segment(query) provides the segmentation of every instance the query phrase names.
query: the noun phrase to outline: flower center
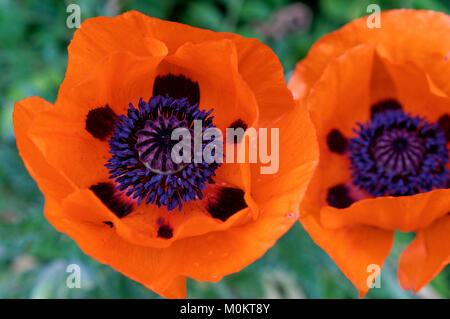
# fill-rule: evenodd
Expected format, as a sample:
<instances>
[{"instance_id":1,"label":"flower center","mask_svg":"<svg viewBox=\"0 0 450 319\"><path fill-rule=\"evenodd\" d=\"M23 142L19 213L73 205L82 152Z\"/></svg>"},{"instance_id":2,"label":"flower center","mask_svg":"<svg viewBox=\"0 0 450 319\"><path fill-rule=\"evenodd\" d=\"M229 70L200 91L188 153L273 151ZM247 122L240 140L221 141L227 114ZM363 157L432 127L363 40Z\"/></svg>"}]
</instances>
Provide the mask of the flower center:
<instances>
[{"instance_id":1,"label":"flower center","mask_svg":"<svg viewBox=\"0 0 450 319\"><path fill-rule=\"evenodd\" d=\"M445 167L449 160L449 156L446 144L445 134L436 123L430 123L419 117L414 117L399 110L388 110L377 114L369 121L364 124L358 124L360 128L355 130L357 136L351 140L349 146L353 183L375 196L396 196L411 195L440 188L447 188L449 177L449 170Z\"/></svg>"},{"instance_id":2,"label":"flower center","mask_svg":"<svg viewBox=\"0 0 450 319\"><path fill-rule=\"evenodd\" d=\"M419 167L424 155L425 149L422 145L422 140L417 137L415 132L408 131L407 129L393 129L389 131L385 131L374 141L373 152L375 160L383 165L386 171L395 171L400 173L405 172L411 172L416 171Z\"/></svg>"},{"instance_id":3,"label":"flower center","mask_svg":"<svg viewBox=\"0 0 450 319\"><path fill-rule=\"evenodd\" d=\"M186 120L180 120L175 116L165 117L164 115L160 115L154 120L147 120L143 129L137 132L137 143L135 144L135 148L138 152L140 161L148 168L154 172L160 174L173 174L186 166L184 165L180 165L172 161L171 152L173 147L177 142L176 140L172 140L171 137L173 130L180 128L184 128L188 129L188 124Z\"/></svg>"},{"instance_id":4,"label":"flower center","mask_svg":"<svg viewBox=\"0 0 450 319\"><path fill-rule=\"evenodd\" d=\"M145 199L145 204L165 205L169 211L177 207L181 210L182 203L203 198L202 192L208 183L213 183L214 172L220 164L216 163L196 162L192 153L190 160L179 163L173 162L171 154L173 146L180 142L172 139L172 131L178 128L183 128L192 132L195 119L202 122L202 135L206 129L214 127L210 113L199 109L198 104L190 105L187 98L174 99L168 96L157 95L151 98L148 103L140 100L137 110L131 103L126 115L119 116L115 126L115 130L109 141L111 157L105 166L109 169L110 178L115 180L116 186L119 190L126 191L126 195L138 200L138 205ZM202 152L207 144L202 138Z\"/></svg>"}]
</instances>

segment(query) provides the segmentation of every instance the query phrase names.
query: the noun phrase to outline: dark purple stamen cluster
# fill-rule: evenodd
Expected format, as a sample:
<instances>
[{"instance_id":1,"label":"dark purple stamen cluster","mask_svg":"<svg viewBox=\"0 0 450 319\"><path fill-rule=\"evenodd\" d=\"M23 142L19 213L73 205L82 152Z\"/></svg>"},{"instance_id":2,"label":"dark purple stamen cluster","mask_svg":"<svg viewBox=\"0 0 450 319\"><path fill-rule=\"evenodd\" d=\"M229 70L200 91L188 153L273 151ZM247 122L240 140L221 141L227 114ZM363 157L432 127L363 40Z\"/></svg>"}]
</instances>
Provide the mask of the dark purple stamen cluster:
<instances>
[{"instance_id":1,"label":"dark purple stamen cluster","mask_svg":"<svg viewBox=\"0 0 450 319\"><path fill-rule=\"evenodd\" d=\"M167 117L163 115L158 115L156 120L147 120L143 129L137 131L137 142L135 147L139 154L139 160L147 167L158 173L167 174L171 174L183 168L183 163L176 163L171 160L171 151L174 145L179 142L171 139L172 131L178 128L182 128L189 129L188 124L186 120L180 120L174 115ZM186 146L191 147L191 145Z\"/></svg>"},{"instance_id":2,"label":"dark purple stamen cluster","mask_svg":"<svg viewBox=\"0 0 450 319\"><path fill-rule=\"evenodd\" d=\"M364 124L358 123L359 129L354 130L358 136L350 141L349 146L353 183L375 196L399 196L415 194L441 188L447 188L450 171L445 167L449 160L449 154L447 149L445 133L439 128L438 124L431 124L418 116L414 117L399 110L389 110L375 114L371 120Z\"/></svg>"},{"instance_id":3,"label":"dark purple stamen cluster","mask_svg":"<svg viewBox=\"0 0 450 319\"><path fill-rule=\"evenodd\" d=\"M211 115L212 110L207 112L200 110L198 104L190 105L187 98L174 99L168 96L157 95L151 98L148 103L140 99L137 110L131 103L126 115L119 116L112 136L109 141L111 157L105 166L109 169L111 179L115 179L116 186L119 190L126 191L127 196L137 199L138 205L145 199L145 204L165 205L169 211L177 207L181 210L182 202L203 198L202 192L206 187L206 183L213 183L214 172L220 164L216 163L195 163L193 150L190 164L183 162L179 164L174 163L171 158L172 147L179 141L171 141L172 130L176 128L186 128L193 133L194 120L202 120L202 134L206 129L214 127ZM208 143L202 142L202 151Z\"/></svg>"}]
</instances>

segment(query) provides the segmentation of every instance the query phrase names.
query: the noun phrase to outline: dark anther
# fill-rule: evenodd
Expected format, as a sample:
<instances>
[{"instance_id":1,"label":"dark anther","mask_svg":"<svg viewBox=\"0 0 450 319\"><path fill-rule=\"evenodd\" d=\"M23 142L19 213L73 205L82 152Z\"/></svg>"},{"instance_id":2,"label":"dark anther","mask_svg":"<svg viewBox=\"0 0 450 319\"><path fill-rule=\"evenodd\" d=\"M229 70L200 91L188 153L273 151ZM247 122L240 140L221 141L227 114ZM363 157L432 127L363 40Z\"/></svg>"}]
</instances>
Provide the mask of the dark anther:
<instances>
[{"instance_id":1,"label":"dark anther","mask_svg":"<svg viewBox=\"0 0 450 319\"><path fill-rule=\"evenodd\" d=\"M445 133L447 142L450 142L450 118L449 114L446 114L442 116L438 121L440 127Z\"/></svg>"},{"instance_id":2,"label":"dark anther","mask_svg":"<svg viewBox=\"0 0 450 319\"><path fill-rule=\"evenodd\" d=\"M117 117L113 110L107 105L105 107L101 107L89 111L86 118L85 128L92 136L101 140L105 142L112 133L113 133Z\"/></svg>"},{"instance_id":3,"label":"dark anther","mask_svg":"<svg viewBox=\"0 0 450 319\"><path fill-rule=\"evenodd\" d=\"M183 75L178 75L169 74L162 76L158 76L155 80L153 88L153 96L159 95L172 97L173 99L188 98L189 103L192 105L199 104L200 98L200 91L198 83L191 80Z\"/></svg>"},{"instance_id":4,"label":"dark anther","mask_svg":"<svg viewBox=\"0 0 450 319\"><path fill-rule=\"evenodd\" d=\"M348 142L347 138L346 138L341 134L339 130L335 129L333 129L327 136L327 143L331 151L336 153L341 154L345 153L347 148Z\"/></svg>"},{"instance_id":5,"label":"dark anther","mask_svg":"<svg viewBox=\"0 0 450 319\"><path fill-rule=\"evenodd\" d=\"M107 221L102 222L107 225L111 228L113 228L114 225L113 222Z\"/></svg>"},{"instance_id":6,"label":"dark anther","mask_svg":"<svg viewBox=\"0 0 450 319\"><path fill-rule=\"evenodd\" d=\"M396 100L392 99L388 99L388 100L381 101L377 103L371 107L371 118L373 118L375 114L383 112L390 110L401 110L402 108L401 104Z\"/></svg>"},{"instance_id":7,"label":"dark anther","mask_svg":"<svg viewBox=\"0 0 450 319\"><path fill-rule=\"evenodd\" d=\"M237 212L247 207L247 205L244 199L244 190L233 188L226 187L219 189L219 191L208 200L207 210L211 215L213 217L225 221Z\"/></svg>"},{"instance_id":8,"label":"dark anther","mask_svg":"<svg viewBox=\"0 0 450 319\"><path fill-rule=\"evenodd\" d=\"M133 204L127 201L125 197L124 199L118 191L117 191L112 183L100 183L91 186L90 189L114 214L120 218L124 217L129 214L132 210Z\"/></svg>"},{"instance_id":9,"label":"dark anther","mask_svg":"<svg viewBox=\"0 0 450 319\"><path fill-rule=\"evenodd\" d=\"M354 200L350 197L348 188L344 185L338 185L333 187L328 190L327 199L326 199L329 205L336 208L340 208L340 209L349 207L356 200Z\"/></svg>"},{"instance_id":10,"label":"dark anther","mask_svg":"<svg viewBox=\"0 0 450 319\"><path fill-rule=\"evenodd\" d=\"M165 239L169 239L173 237L173 230L169 225L165 224L164 225L160 225L158 229L158 237L165 238Z\"/></svg>"}]
</instances>

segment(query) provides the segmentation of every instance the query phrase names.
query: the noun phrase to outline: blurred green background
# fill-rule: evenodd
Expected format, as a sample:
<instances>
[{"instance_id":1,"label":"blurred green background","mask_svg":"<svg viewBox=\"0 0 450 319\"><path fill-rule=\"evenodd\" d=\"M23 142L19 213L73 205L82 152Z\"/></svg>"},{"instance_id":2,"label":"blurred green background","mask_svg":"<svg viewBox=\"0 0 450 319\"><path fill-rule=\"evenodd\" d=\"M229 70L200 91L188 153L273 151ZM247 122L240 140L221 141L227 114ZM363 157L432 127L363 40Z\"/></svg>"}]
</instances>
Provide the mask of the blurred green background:
<instances>
[{"instance_id":1,"label":"blurred green background","mask_svg":"<svg viewBox=\"0 0 450 319\"><path fill-rule=\"evenodd\" d=\"M66 28L66 6L72 3L80 5L82 20L99 15L112 16L131 9L138 10L148 15L218 31L235 32L247 37L256 37L271 47L279 57L288 77L298 60L304 57L310 47L318 38L355 18L366 15L367 4L378 3L382 9L401 8L429 9L450 13L450 0L326 0L297 2L285 0L202 0L187 1L175 0L98 1L86 0L73 1L29 0L20 1L0 0L0 255L0 298L157 298L158 296L137 283L84 255L73 240L53 229L43 216L43 197L25 169L16 149L11 120L14 102L26 97L37 95L51 102L55 101L57 90L64 77L67 60L67 47L75 29ZM298 222L265 256L239 273L227 277L219 283L188 281L188 297L193 298L357 298L357 292L328 256L313 243ZM381 274L381 288L371 290L366 298L450 298L450 271L449 266L415 297L400 288L396 276L396 262L401 251L411 240L414 235L398 233L396 239L394 249ZM81 289L66 288L66 266L72 263L78 264L82 267Z\"/></svg>"}]
</instances>

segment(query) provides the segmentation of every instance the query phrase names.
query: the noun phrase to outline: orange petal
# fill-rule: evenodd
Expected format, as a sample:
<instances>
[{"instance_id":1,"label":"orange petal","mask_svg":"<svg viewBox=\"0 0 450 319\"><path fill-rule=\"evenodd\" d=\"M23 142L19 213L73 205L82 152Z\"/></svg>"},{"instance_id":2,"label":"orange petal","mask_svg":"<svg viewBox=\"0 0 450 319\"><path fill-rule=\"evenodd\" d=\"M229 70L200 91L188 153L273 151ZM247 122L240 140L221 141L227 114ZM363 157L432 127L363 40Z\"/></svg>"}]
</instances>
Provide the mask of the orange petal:
<instances>
[{"instance_id":1,"label":"orange petal","mask_svg":"<svg viewBox=\"0 0 450 319\"><path fill-rule=\"evenodd\" d=\"M219 281L224 276L239 271L262 256L295 222L299 211L292 211L298 200L293 198L291 193L287 195L271 199L260 206L260 213L257 219L239 227L233 227L225 231L214 232L200 236L188 238L174 242L170 249L174 249L174 255L183 256L183 261L176 264L184 274L197 280Z\"/></svg>"},{"instance_id":2,"label":"orange petal","mask_svg":"<svg viewBox=\"0 0 450 319\"><path fill-rule=\"evenodd\" d=\"M388 69L388 65L390 62L385 58L381 57L379 52L376 51L374 57L371 73L370 93L370 105L373 105L383 100L396 99L398 95L397 90L396 84L393 79Z\"/></svg>"},{"instance_id":3,"label":"orange petal","mask_svg":"<svg viewBox=\"0 0 450 319\"><path fill-rule=\"evenodd\" d=\"M437 220L428 227L417 231L416 237L413 241L403 252L399 260L399 267L398 276L401 286L405 289L411 289L416 293L433 279L444 267L450 263L450 215L449 214ZM450 206L448 206L448 213L450 213Z\"/></svg>"},{"instance_id":4,"label":"orange petal","mask_svg":"<svg viewBox=\"0 0 450 319\"><path fill-rule=\"evenodd\" d=\"M76 31L72 40L68 48L68 65L65 78L60 88L60 92L70 89L77 84L85 80L100 61L110 54L119 51L127 51L137 56L146 57L162 57L168 54L168 49L164 43L146 32L139 24L144 23L140 20L153 19L136 12L130 12L114 18L104 17L98 17L85 20Z\"/></svg>"},{"instance_id":5,"label":"orange petal","mask_svg":"<svg viewBox=\"0 0 450 319\"><path fill-rule=\"evenodd\" d=\"M118 235L114 229L102 223L85 222L67 218L76 214L73 210L83 209L95 214L97 209L103 209L94 202L90 202L88 197L81 203L77 197L70 196L61 204L49 197L46 198L45 213L46 217L56 228L72 237L84 252L99 261L112 267L132 279L139 282L164 297L171 298L184 298L186 293L185 288L185 278L179 274L175 274L165 264L175 260L168 250L144 247L128 243ZM164 274L164 280L160 280L161 274Z\"/></svg>"},{"instance_id":6,"label":"orange petal","mask_svg":"<svg viewBox=\"0 0 450 319\"><path fill-rule=\"evenodd\" d=\"M329 206L322 208L320 218L322 223L325 227L334 229L361 224L379 227L388 230L400 230L405 232L409 232L427 227L436 220L448 213L450 205L450 189L439 189L430 192L418 194L410 196L394 197L389 196L370 199L360 200L349 207L344 209L338 209Z\"/></svg>"},{"instance_id":7,"label":"orange petal","mask_svg":"<svg viewBox=\"0 0 450 319\"><path fill-rule=\"evenodd\" d=\"M166 248L153 248L132 244L122 238L122 229L117 228L115 223L112 228L104 223L103 217L108 218L113 218L110 213L98 200L79 191L67 197L61 205L47 197L45 215L57 229L66 233L76 241L85 253L121 272L132 279L144 284L150 289L164 296L173 296L168 294L171 289L180 285L178 281L180 277L188 276L198 280L218 281L225 275L238 271L264 254L266 250L272 246L280 236L286 232L296 220L297 215L286 214L286 209L280 205L292 205L292 195L285 196L270 200L262 206L260 216L256 221L240 226L199 236L182 239L176 241ZM96 216L94 220L82 220L80 211L85 215Z\"/></svg>"},{"instance_id":8,"label":"orange petal","mask_svg":"<svg viewBox=\"0 0 450 319\"><path fill-rule=\"evenodd\" d=\"M69 61L65 79L60 91L67 90L85 79L98 62L111 53L117 51L127 51L138 56L146 56L159 57L175 53L177 49L186 43L198 44L207 41L217 41L223 39L230 39L235 43L239 62L239 72L257 96L258 103L262 111L267 113L267 118L271 118L280 112L280 108L286 108L285 103L281 102L274 97L286 95L278 93L286 90L285 81L281 66L275 54L266 46L256 39L247 39L231 33L218 33L181 24L150 17L135 11L130 11L113 18L100 17L86 20L76 32L69 48ZM271 106L277 101L277 107Z\"/></svg>"},{"instance_id":9,"label":"orange petal","mask_svg":"<svg viewBox=\"0 0 450 319\"><path fill-rule=\"evenodd\" d=\"M256 123L258 115L258 109L254 95L240 74L238 68L238 58L235 45L231 40L224 39L219 41L211 41L198 44L187 43L183 45L172 55L167 57L165 61L183 70L185 75L199 83L200 91L200 108L205 109L214 109L214 123L225 135L225 129L237 120L241 120L249 126L253 126Z\"/></svg>"},{"instance_id":10,"label":"orange petal","mask_svg":"<svg viewBox=\"0 0 450 319\"><path fill-rule=\"evenodd\" d=\"M87 202L98 208L95 211L83 209L73 210L66 211L66 217L74 221L81 223L88 223L102 225L106 222L113 224L116 231L122 238L131 244L156 248L167 248L176 241L184 238L202 235L214 231L223 231L250 220L252 206L237 212L225 221L213 218L210 215L201 204L201 201L185 203L182 211L169 211L164 207L159 208L155 205L135 205L131 213L124 217L118 218L90 189L83 189L70 194L70 201L80 203ZM170 237L160 237L158 233L161 226L170 228L172 233ZM206 192L204 197L208 198L208 192Z\"/></svg>"},{"instance_id":11,"label":"orange petal","mask_svg":"<svg viewBox=\"0 0 450 319\"><path fill-rule=\"evenodd\" d=\"M350 162L346 154L338 154L330 150L327 141L328 135L334 130L338 130L344 137L348 139L354 136L353 128L356 122L363 122L370 118L369 101L369 88L371 84L371 75L367 72L361 72L361 70L372 68L373 56L373 51L371 47L362 45L351 49L337 59L332 60L321 78L315 85L307 99L303 101L299 101L300 105L306 104L310 111L312 120L316 129L320 153L320 160L317 169L309 187L309 195L306 200L310 201L310 205L322 206L327 205L326 198L329 188L346 183L351 179Z\"/></svg>"},{"instance_id":12,"label":"orange petal","mask_svg":"<svg viewBox=\"0 0 450 319\"><path fill-rule=\"evenodd\" d=\"M377 265L381 268L391 249L394 232L361 225L336 229L329 229L321 223L320 216L321 207L327 206L326 199L328 189L334 186L348 182L351 177L349 158L344 154L337 154L330 150L327 141L328 134L336 128L346 139L353 137L353 128L356 122L363 122L370 118L369 106L371 97L368 93L373 82L370 72L361 72L361 70L371 70L374 62L374 48L364 44L350 49L346 52L330 62L321 77L314 85L307 99L299 102L302 106L305 102L310 111L312 120L316 128L319 142L320 156L319 165L314 175L305 197L300 207L300 221L312 238L321 248L325 250L347 277L357 287L362 297L369 289L368 281L372 278L369 265Z\"/></svg>"},{"instance_id":13,"label":"orange petal","mask_svg":"<svg viewBox=\"0 0 450 319\"><path fill-rule=\"evenodd\" d=\"M108 171L104 165L110 157L108 143L95 137L86 130L86 121L89 111L108 105L117 115L125 113L130 102L136 106L140 97L147 99L151 96L153 81L151 75L155 70L161 59L145 58L134 56L128 53L117 52L110 55L102 61L86 80L69 90L61 92L54 109L40 115L35 121L30 133L31 137L50 164L63 172L66 177L81 188L87 188L96 183L108 180Z\"/></svg>"},{"instance_id":14,"label":"orange petal","mask_svg":"<svg viewBox=\"0 0 450 319\"><path fill-rule=\"evenodd\" d=\"M34 178L42 192L48 194L57 199L61 199L68 195L73 189L71 183L56 169L49 164L47 160L33 141L28 135L30 128L37 117L43 113L53 109L53 105L38 97L31 97L21 100L15 104L13 116L14 130L15 135L19 152L30 175Z\"/></svg>"},{"instance_id":15,"label":"orange petal","mask_svg":"<svg viewBox=\"0 0 450 319\"><path fill-rule=\"evenodd\" d=\"M360 297L364 296L370 288L373 278L373 267L379 267L380 271L389 254L392 246L394 235L394 231L388 231L368 226L363 226L345 227L337 229L326 229L320 222L316 214L310 211L308 207L302 204L301 208L302 214L300 217L300 221L315 243L321 247L333 260L340 269L355 286L360 292Z\"/></svg>"},{"instance_id":16,"label":"orange petal","mask_svg":"<svg viewBox=\"0 0 450 319\"><path fill-rule=\"evenodd\" d=\"M368 93L371 82L371 77L369 72L361 72L361 70L371 70L373 62L374 52L372 47L365 45L360 45L349 50L338 58L332 61L312 90L307 101L307 105L311 113L311 117L317 129L320 144L326 144L326 140L322 141L333 127L340 130L343 135L348 137L353 135L353 129L356 122L363 122L370 118L369 101Z\"/></svg>"},{"instance_id":17,"label":"orange petal","mask_svg":"<svg viewBox=\"0 0 450 319\"><path fill-rule=\"evenodd\" d=\"M397 89L397 99L403 106L405 112L410 113L414 116L418 115L425 118L429 121L434 122L438 121L442 115L449 113L450 97L439 95L434 84L430 82L428 74L410 62L402 65L394 64L389 59L384 59L388 71Z\"/></svg>"},{"instance_id":18,"label":"orange petal","mask_svg":"<svg viewBox=\"0 0 450 319\"><path fill-rule=\"evenodd\" d=\"M164 293L164 297L171 299L185 299L186 297L186 278L182 276L175 278L171 285L170 285Z\"/></svg>"},{"instance_id":19,"label":"orange petal","mask_svg":"<svg viewBox=\"0 0 450 319\"><path fill-rule=\"evenodd\" d=\"M448 15L439 12L420 10L401 10L382 11L380 19L383 27L371 29L367 27L367 17L356 19L340 29L328 34L315 43L308 53L307 57L296 65L296 69L289 83L289 88L293 90L297 98L304 97L321 76L330 61L343 54L351 48L363 44L374 44L396 63L401 64L412 60L419 67L427 72L435 84L450 97L450 85L444 74L450 73L450 61L449 57L450 47L450 24Z\"/></svg>"},{"instance_id":20,"label":"orange petal","mask_svg":"<svg viewBox=\"0 0 450 319\"><path fill-rule=\"evenodd\" d=\"M271 143L278 146L274 151L278 151L278 155L271 154L272 157L270 163L262 163L260 156L257 164L250 164L251 168L252 184L252 196L257 203L262 202L282 196L292 194L292 201L300 200L303 196L314 172L318 162L318 145L313 125L309 117L309 112L303 107L300 106L290 112L286 112L283 116L272 122L267 124L267 141L269 152ZM275 170L277 158L278 156L278 170L270 174L264 173L263 169L268 169L269 165ZM271 140L271 134L273 134L273 130L278 130L279 140ZM289 208L285 213L296 213L297 209L294 203L294 208ZM260 153L262 143L261 134L259 134L259 151Z\"/></svg>"},{"instance_id":21,"label":"orange petal","mask_svg":"<svg viewBox=\"0 0 450 319\"><path fill-rule=\"evenodd\" d=\"M88 19L82 23L80 28L76 31L68 49L69 53L68 66L65 79L60 90L69 89L84 79L100 60L109 54L116 51L127 51L138 56L149 56L158 57L174 53L178 47L187 42L196 43L211 40L218 40L224 38L235 38L239 36L228 33L219 33L197 28L174 22L166 21L147 16L137 11L130 11L113 18L99 17Z\"/></svg>"},{"instance_id":22,"label":"orange petal","mask_svg":"<svg viewBox=\"0 0 450 319\"><path fill-rule=\"evenodd\" d=\"M136 105L141 97L147 101L152 95L153 84L157 68L165 56L151 57L153 56L140 56L124 51L118 51L110 54L101 60L82 81L75 86L67 90L60 90L55 108L60 111L71 116L80 116L85 117L88 110L108 104L116 114L120 115L127 111L130 103Z\"/></svg>"},{"instance_id":23,"label":"orange petal","mask_svg":"<svg viewBox=\"0 0 450 319\"><path fill-rule=\"evenodd\" d=\"M237 51L239 72L253 92L259 107L259 127L266 127L267 123L273 122L283 114L290 111L295 107L292 101L291 94L286 86L286 82L281 64L273 51L268 47L256 39L246 39L238 36L234 41Z\"/></svg>"}]
</instances>

